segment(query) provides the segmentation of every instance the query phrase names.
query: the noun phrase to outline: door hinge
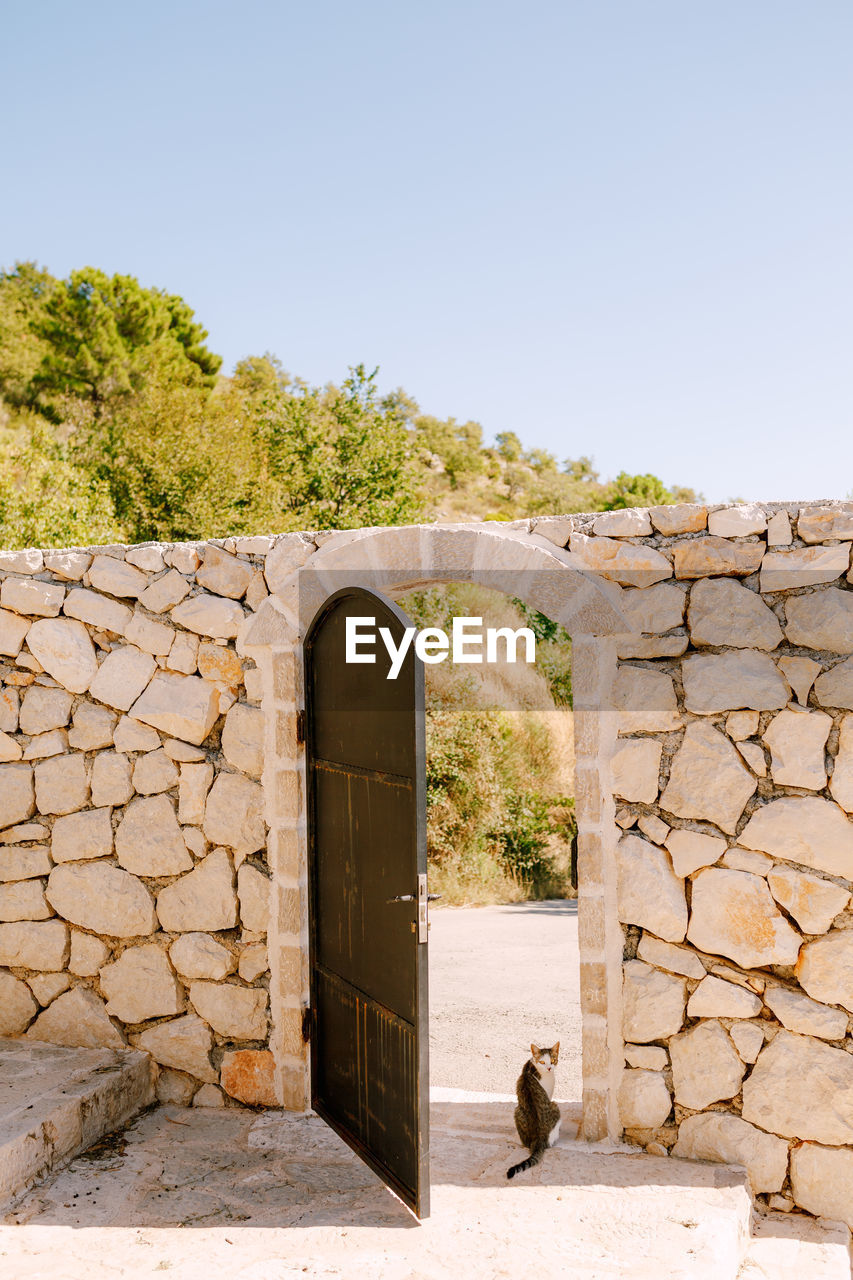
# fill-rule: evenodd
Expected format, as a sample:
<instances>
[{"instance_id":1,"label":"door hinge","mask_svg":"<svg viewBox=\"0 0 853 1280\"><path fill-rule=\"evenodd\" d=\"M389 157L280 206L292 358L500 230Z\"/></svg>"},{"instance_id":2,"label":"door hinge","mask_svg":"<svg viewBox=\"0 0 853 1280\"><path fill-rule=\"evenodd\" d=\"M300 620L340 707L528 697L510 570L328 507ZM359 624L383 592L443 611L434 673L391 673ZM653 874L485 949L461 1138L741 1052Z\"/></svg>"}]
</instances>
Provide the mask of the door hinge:
<instances>
[{"instance_id":1,"label":"door hinge","mask_svg":"<svg viewBox=\"0 0 853 1280\"><path fill-rule=\"evenodd\" d=\"M304 709L299 709L296 713L296 742L303 745L306 739L306 714Z\"/></svg>"},{"instance_id":2,"label":"door hinge","mask_svg":"<svg viewBox=\"0 0 853 1280\"><path fill-rule=\"evenodd\" d=\"M312 1020L312 1010L309 1005L302 1009L302 1016L301 1033L303 1042L307 1043L311 1040Z\"/></svg>"}]
</instances>

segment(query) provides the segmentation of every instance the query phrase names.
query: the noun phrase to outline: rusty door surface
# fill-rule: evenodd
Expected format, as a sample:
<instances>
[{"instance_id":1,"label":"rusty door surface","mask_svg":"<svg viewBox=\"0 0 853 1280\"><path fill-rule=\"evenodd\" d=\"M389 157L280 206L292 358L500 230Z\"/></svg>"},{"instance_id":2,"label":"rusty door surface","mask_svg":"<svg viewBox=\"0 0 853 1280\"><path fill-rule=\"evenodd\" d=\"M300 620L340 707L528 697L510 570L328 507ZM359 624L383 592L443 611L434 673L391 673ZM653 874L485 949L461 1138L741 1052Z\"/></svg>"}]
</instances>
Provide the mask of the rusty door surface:
<instances>
[{"instance_id":1,"label":"rusty door surface","mask_svg":"<svg viewBox=\"0 0 853 1280\"><path fill-rule=\"evenodd\" d=\"M304 642L309 848L312 1106L421 1219L429 1214L429 1120L426 881L426 801L423 667L410 646L397 679L389 679L390 660L378 628L387 627L397 645L409 623L404 613L386 598L356 587L331 595L314 620ZM346 663L345 651L347 618L375 619L375 664Z\"/></svg>"}]
</instances>

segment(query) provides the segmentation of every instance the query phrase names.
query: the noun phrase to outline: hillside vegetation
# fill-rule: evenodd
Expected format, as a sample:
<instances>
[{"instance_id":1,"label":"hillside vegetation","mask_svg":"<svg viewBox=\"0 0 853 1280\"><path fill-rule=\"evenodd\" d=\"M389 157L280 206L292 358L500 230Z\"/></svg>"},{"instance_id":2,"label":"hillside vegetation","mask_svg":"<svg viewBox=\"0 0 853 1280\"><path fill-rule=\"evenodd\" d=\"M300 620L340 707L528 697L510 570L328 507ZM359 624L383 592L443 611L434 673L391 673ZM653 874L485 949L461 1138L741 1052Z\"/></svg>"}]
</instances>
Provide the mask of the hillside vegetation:
<instances>
[{"instance_id":1,"label":"hillside vegetation","mask_svg":"<svg viewBox=\"0 0 853 1280\"><path fill-rule=\"evenodd\" d=\"M356 364L341 382L314 388L290 373L271 354L248 356L226 377L201 325L183 298L87 266L61 281L31 262L0 273L0 545L12 547L168 540L432 520L497 519L689 500L692 491L666 488L656 476L623 474L602 482L587 455L559 459L543 449L525 447L516 433L504 431L488 444L478 422L431 417L403 389L380 395L376 371ZM535 435L535 424L519 424L526 434ZM580 430L566 433L581 446Z\"/></svg>"}]
</instances>

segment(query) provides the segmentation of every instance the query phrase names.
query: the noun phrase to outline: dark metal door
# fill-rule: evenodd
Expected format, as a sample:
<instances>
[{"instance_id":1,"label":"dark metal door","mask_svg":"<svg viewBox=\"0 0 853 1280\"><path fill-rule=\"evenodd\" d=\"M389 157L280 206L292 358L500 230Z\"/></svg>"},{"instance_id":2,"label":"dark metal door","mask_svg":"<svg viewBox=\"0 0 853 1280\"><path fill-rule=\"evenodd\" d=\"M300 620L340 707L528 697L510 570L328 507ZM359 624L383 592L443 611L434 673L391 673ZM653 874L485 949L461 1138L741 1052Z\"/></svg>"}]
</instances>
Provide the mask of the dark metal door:
<instances>
[{"instance_id":1,"label":"dark metal door","mask_svg":"<svg viewBox=\"0 0 853 1280\"><path fill-rule=\"evenodd\" d=\"M397 646L410 620L390 600L359 588L347 588L330 597L315 617L305 641L306 733L309 841L312 1106L421 1219L429 1214L428 978L426 900L426 807L423 667L410 646L397 679L387 679L391 663L378 629L387 626ZM345 662L347 617L375 618L375 665Z\"/></svg>"}]
</instances>

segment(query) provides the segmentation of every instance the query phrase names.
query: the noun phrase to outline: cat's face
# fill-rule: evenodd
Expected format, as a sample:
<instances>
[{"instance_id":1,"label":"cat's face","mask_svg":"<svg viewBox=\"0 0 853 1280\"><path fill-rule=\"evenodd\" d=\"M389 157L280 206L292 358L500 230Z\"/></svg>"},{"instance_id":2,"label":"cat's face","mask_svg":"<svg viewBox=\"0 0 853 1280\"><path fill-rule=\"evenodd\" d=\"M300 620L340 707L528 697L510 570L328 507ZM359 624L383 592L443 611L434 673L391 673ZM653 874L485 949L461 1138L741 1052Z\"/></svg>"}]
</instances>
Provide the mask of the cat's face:
<instances>
[{"instance_id":1,"label":"cat's face","mask_svg":"<svg viewBox=\"0 0 853 1280\"><path fill-rule=\"evenodd\" d=\"M536 1066L541 1070L550 1070L557 1065L559 1054L560 1043L559 1041L549 1048L539 1048L535 1044L531 1044L531 1057Z\"/></svg>"}]
</instances>

